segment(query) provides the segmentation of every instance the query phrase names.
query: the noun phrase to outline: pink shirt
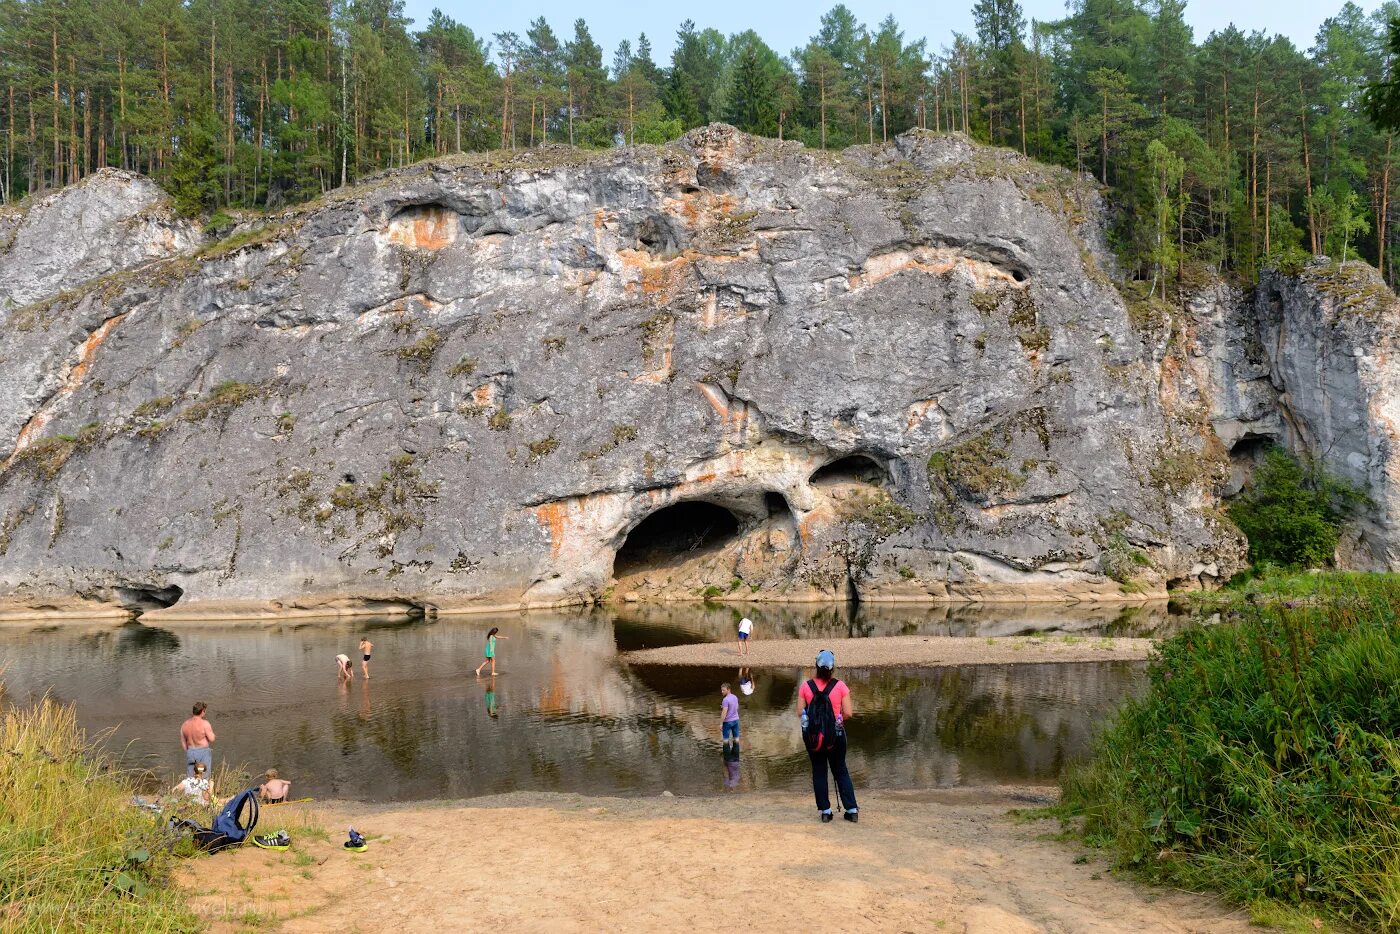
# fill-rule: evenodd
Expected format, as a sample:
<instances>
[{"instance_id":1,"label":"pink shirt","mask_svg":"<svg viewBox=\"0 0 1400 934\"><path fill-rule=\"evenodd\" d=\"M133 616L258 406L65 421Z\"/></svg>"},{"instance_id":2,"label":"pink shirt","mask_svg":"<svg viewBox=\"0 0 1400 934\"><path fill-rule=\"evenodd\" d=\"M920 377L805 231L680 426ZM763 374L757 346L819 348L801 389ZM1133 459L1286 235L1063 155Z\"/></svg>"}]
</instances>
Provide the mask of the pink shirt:
<instances>
[{"instance_id":1,"label":"pink shirt","mask_svg":"<svg viewBox=\"0 0 1400 934\"><path fill-rule=\"evenodd\" d=\"M842 705L843 699L850 694L849 689L841 679L836 679L834 684L829 693L830 701L838 724L843 722ZM814 696L809 686L809 680L804 680L799 689L799 696L805 706L810 703ZM815 681L819 690L826 689L827 682L821 679L809 679Z\"/></svg>"}]
</instances>

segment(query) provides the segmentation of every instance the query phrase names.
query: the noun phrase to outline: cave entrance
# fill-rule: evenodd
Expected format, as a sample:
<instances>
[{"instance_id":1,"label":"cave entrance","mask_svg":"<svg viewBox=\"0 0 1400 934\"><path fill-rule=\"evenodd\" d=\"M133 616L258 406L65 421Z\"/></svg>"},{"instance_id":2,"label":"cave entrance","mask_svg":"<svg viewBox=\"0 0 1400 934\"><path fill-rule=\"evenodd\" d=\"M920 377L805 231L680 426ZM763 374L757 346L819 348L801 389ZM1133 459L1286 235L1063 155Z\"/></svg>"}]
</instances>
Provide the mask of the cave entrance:
<instances>
[{"instance_id":1,"label":"cave entrance","mask_svg":"<svg viewBox=\"0 0 1400 934\"><path fill-rule=\"evenodd\" d=\"M614 561L614 577L621 577L675 564L721 548L739 535L739 522L733 513L722 507L705 501L688 501L669 506L650 515L629 532Z\"/></svg>"},{"instance_id":2,"label":"cave entrance","mask_svg":"<svg viewBox=\"0 0 1400 934\"><path fill-rule=\"evenodd\" d=\"M853 454L823 466L814 472L808 482L815 486L828 486L840 484L859 483L874 485L882 485L886 479L885 469L871 457L859 454Z\"/></svg>"}]
</instances>

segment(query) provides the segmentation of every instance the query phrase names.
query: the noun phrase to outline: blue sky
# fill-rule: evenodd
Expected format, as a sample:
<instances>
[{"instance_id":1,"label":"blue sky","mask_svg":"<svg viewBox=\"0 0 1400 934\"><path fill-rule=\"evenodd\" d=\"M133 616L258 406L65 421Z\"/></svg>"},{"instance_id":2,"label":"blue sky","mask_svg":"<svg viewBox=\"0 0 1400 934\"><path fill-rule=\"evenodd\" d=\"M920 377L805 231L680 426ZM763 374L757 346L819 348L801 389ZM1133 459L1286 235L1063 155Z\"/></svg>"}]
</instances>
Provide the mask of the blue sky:
<instances>
[{"instance_id":1,"label":"blue sky","mask_svg":"<svg viewBox=\"0 0 1400 934\"><path fill-rule=\"evenodd\" d=\"M457 0L406 0L407 13L421 26L436 6L487 39L496 32L513 30L523 35L530 20L543 14L563 40L572 32L572 22L581 15L604 50L607 64L618 41L645 31L652 42L658 64L666 64L678 24L689 16L700 28L713 27L727 34L752 28L782 54L805 43L816 32L820 15L837 1L806 3L795 0L714 0L698 5L657 2L640 3L566 2L559 0L527 0L523 2L469 3ZM1193 0L1185 12L1198 40L1232 22L1247 30L1263 30L1288 36L1300 49L1310 49L1320 23L1341 8L1343 0ZM971 0L934 3L927 0L846 0L859 19L872 26L889 13L893 13L909 38L926 37L933 52L950 42L953 31L972 33ZM1022 0L1027 19L1053 20L1066 14L1064 0ZM1363 0L1358 4L1370 12L1381 4Z\"/></svg>"}]
</instances>

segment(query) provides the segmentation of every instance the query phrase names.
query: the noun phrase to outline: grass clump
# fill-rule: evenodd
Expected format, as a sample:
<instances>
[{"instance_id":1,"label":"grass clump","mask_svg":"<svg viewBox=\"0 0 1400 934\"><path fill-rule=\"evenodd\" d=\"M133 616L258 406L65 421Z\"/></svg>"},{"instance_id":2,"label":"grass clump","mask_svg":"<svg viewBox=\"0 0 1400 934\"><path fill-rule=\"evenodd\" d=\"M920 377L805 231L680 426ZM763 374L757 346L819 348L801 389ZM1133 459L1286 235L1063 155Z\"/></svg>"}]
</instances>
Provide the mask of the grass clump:
<instances>
[{"instance_id":1,"label":"grass clump","mask_svg":"<svg viewBox=\"0 0 1400 934\"><path fill-rule=\"evenodd\" d=\"M430 367L437 350L444 340L441 334L435 329L430 329L413 343L397 349L396 354L399 359L412 363L422 372L427 372Z\"/></svg>"},{"instance_id":2,"label":"grass clump","mask_svg":"<svg viewBox=\"0 0 1400 934\"><path fill-rule=\"evenodd\" d=\"M23 931L55 931L152 932L200 930L198 919L184 907L184 895L171 883L170 872L177 858L153 815L130 805L135 783L89 744L76 723L74 709L46 698L30 708L6 708L0 728L0 816L0 904L4 906L0 929Z\"/></svg>"},{"instance_id":3,"label":"grass clump","mask_svg":"<svg viewBox=\"0 0 1400 934\"><path fill-rule=\"evenodd\" d=\"M470 357L463 355L458 361L447 368L446 375L452 378L467 377L473 374L477 368L478 362L476 358Z\"/></svg>"},{"instance_id":4,"label":"grass clump","mask_svg":"<svg viewBox=\"0 0 1400 934\"><path fill-rule=\"evenodd\" d=\"M214 415L223 415L260 395L263 390L259 386L234 380L227 380L215 386L204 399L192 405L182 413L182 419L191 422L199 421Z\"/></svg>"},{"instance_id":5,"label":"grass clump","mask_svg":"<svg viewBox=\"0 0 1400 934\"><path fill-rule=\"evenodd\" d=\"M1352 512L1366 500L1364 494L1344 480L1332 475L1315 462L1300 463L1280 447L1268 451L1248 487L1228 507L1229 516L1249 540L1249 559L1256 564L1267 563L1290 567L1321 567L1333 561L1343 524Z\"/></svg>"},{"instance_id":6,"label":"grass clump","mask_svg":"<svg viewBox=\"0 0 1400 934\"><path fill-rule=\"evenodd\" d=\"M1271 603L1245 607L1237 624L1192 629L1163 643L1149 667L1147 694L1126 704L1096 744L1091 760L1068 770L1063 780L1065 805L1082 816L1086 840L1111 850L1117 862L1167 884L1218 891L1251 908L1273 902L1316 909L1370 930L1395 930L1400 924L1400 704L1400 628L1394 625L1400 598L1400 579L1393 575L1359 577L1321 576L1312 606Z\"/></svg>"}]
</instances>

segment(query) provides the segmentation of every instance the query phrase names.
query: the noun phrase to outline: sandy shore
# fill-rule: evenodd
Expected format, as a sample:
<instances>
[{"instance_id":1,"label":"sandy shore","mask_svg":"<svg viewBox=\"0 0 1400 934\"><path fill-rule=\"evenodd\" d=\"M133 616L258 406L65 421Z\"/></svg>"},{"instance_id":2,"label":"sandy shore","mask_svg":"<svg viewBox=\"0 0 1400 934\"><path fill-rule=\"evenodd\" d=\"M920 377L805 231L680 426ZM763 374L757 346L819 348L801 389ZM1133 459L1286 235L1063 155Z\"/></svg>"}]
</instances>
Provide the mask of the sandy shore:
<instances>
[{"instance_id":1,"label":"sandy shore","mask_svg":"<svg viewBox=\"0 0 1400 934\"><path fill-rule=\"evenodd\" d=\"M837 639L751 640L747 656L740 656L738 642L704 643L634 651L622 655L629 664L646 665L731 667L741 664L755 668L791 668L811 666L818 650L825 648L834 652L838 668L918 667L1146 660L1154 640L1138 638L1107 638L1076 636L989 637L897 636Z\"/></svg>"},{"instance_id":2,"label":"sandy shore","mask_svg":"<svg viewBox=\"0 0 1400 934\"><path fill-rule=\"evenodd\" d=\"M994 788L915 793L866 793L859 824L819 824L807 795L767 793L701 798L587 798L571 795L518 794L445 804L379 806L338 803L265 809L258 829L275 830L297 808L317 808L303 817L334 831L329 841L299 832L291 851L279 853L247 847L190 863L183 879L195 907L214 931L269 930L296 932L523 930L528 931L794 931L801 930L958 931L973 934L1030 934L1034 932L1197 932L1243 934L1251 929L1246 915L1208 898L1145 888L1116 877L1079 847L1053 839L1056 820L1016 821L1007 810L1046 802L1053 790ZM371 838L368 852L352 855L339 846L348 823Z\"/></svg>"}]
</instances>

